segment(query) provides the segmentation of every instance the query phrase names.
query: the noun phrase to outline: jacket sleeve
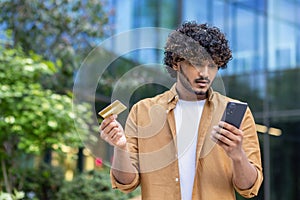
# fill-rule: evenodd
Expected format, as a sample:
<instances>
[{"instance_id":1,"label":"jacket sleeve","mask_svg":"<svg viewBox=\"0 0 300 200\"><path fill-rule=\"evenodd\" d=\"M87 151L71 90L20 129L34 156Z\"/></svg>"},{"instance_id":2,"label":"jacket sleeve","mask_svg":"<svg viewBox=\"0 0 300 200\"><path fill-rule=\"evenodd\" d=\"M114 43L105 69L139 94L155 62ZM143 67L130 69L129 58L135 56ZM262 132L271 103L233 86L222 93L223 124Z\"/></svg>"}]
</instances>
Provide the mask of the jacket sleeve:
<instances>
[{"instance_id":1,"label":"jacket sleeve","mask_svg":"<svg viewBox=\"0 0 300 200\"><path fill-rule=\"evenodd\" d=\"M260 148L258 138L255 124L254 119L251 112L249 108L248 108L245 114L245 116L242 123L241 128L244 133L243 146L243 148L247 156L250 163L256 168L257 172L257 178L255 182L249 189L243 190L239 189L236 185L235 187L236 191L242 196L247 198L251 198L257 195L263 179L262 167L261 160Z\"/></svg>"},{"instance_id":2,"label":"jacket sleeve","mask_svg":"<svg viewBox=\"0 0 300 200\"><path fill-rule=\"evenodd\" d=\"M123 192L126 193L128 193L134 190L139 184L139 178L138 173L132 183L128 184L125 184L127 185L118 182L114 176L113 175L111 170L110 172L111 182L113 190L114 189L118 189Z\"/></svg>"},{"instance_id":3,"label":"jacket sleeve","mask_svg":"<svg viewBox=\"0 0 300 200\"><path fill-rule=\"evenodd\" d=\"M128 193L132 191L138 187L140 183L139 167L138 156L138 147L137 126L137 120L136 113L137 107L138 106L134 105L131 110L127 119L125 127L125 133L127 140L127 149L130 155L130 158L133 165L136 169L136 175L134 180L129 184L122 184L118 182L114 176L113 175L111 170L110 172L111 182L113 190L114 189L118 189L124 193Z\"/></svg>"}]
</instances>

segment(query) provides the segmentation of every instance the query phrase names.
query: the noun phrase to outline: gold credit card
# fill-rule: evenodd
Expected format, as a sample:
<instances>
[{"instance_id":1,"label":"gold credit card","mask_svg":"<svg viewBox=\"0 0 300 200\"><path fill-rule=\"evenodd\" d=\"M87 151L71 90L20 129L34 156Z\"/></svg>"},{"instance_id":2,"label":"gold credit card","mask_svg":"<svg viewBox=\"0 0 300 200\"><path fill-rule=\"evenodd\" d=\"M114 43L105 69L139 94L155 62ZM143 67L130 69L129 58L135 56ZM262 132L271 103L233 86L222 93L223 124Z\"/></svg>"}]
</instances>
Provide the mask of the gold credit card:
<instances>
[{"instance_id":1,"label":"gold credit card","mask_svg":"<svg viewBox=\"0 0 300 200\"><path fill-rule=\"evenodd\" d=\"M115 100L115 101L105 108L98 113L101 117L105 118L109 116L114 114L118 115L119 114L125 110L126 110L127 107L118 100Z\"/></svg>"}]
</instances>

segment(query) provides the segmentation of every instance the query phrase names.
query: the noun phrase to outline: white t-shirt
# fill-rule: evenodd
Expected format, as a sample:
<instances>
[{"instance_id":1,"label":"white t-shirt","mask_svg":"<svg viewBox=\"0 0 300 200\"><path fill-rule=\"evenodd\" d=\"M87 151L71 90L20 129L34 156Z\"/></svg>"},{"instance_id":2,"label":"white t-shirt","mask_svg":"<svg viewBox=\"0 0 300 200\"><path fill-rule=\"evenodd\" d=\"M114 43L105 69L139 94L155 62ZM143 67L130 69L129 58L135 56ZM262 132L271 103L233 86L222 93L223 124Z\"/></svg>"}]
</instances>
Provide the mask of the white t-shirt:
<instances>
[{"instance_id":1,"label":"white t-shirt","mask_svg":"<svg viewBox=\"0 0 300 200\"><path fill-rule=\"evenodd\" d=\"M196 101L187 101L179 99L174 111L176 126L177 142L180 179L181 192L182 200L191 200L195 174L196 154L197 139L198 133L198 128L203 109L204 104L206 100Z\"/></svg>"}]
</instances>

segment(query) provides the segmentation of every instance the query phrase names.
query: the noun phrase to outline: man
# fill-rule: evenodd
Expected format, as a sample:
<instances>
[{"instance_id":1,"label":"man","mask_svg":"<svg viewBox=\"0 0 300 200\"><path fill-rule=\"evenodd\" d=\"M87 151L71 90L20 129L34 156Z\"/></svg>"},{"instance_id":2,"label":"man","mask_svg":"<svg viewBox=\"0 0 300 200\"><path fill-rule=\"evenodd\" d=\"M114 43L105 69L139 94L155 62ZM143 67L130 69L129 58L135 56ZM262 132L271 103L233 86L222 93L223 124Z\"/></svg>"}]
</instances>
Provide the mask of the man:
<instances>
[{"instance_id":1,"label":"man","mask_svg":"<svg viewBox=\"0 0 300 200\"><path fill-rule=\"evenodd\" d=\"M117 188L124 192L129 192L141 185L142 199L200 199L204 200L235 199L235 190L245 197L250 198L257 194L263 178L261 165L259 145L253 117L248 107L239 129L220 120L228 101L236 101L213 91L211 85L219 69L226 68L228 62L232 57L231 51L224 35L218 28L187 21L169 35L165 48L165 57L164 61L171 76L176 77L176 83L171 89L155 97L142 100L132 107L126 123L125 132L117 120L117 116L111 116L103 120L100 126L101 137L110 144L114 146L114 157L111 170L111 176L113 188Z\"/></svg>"}]
</instances>

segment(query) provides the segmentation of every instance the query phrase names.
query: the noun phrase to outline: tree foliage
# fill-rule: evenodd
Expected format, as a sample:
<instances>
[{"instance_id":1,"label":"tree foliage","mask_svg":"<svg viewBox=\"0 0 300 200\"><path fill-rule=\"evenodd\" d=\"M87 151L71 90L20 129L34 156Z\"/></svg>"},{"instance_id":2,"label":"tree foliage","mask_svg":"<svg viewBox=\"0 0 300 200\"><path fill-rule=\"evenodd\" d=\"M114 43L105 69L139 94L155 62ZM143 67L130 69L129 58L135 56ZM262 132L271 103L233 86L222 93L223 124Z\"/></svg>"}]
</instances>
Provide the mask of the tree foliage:
<instances>
[{"instance_id":1,"label":"tree foliage","mask_svg":"<svg viewBox=\"0 0 300 200\"><path fill-rule=\"evenodd\" d=\"M20 157L26 153L33 153L41 156L47 148L51 148L54 143L59 146L66 145L76 147L81 145L82 143L74 126L74 121L75 115L72 110L72 101L70 96L57 94L50 90L44 89L40 83L41 79L54 73L55 69L54 64L48 61L44 61L41 57L35 54L31 54L29 58L19 49L8 49L4 50L0 50L0 77L1 81L0 90L0 139L1 143L0 150L0 157L3 173L20 167ZM88 114L85 121L77 121L77 123L81 123L87 127L89 122ZM81 106L80 108L86 113L87 107ZM8 176L5 179L6 183L9 178ZM84 131L88 132L88 128ZM10 190L9 186L6 190ZM84 133L79 134L84 135Z\"/></svg>"},{"instance_id":2,"label":"tree foliage","mask_svg":"<svg viewBox=\"0 0 300 200\"><path fill-rule=\"evenodd\" d=\"M20 45L25 52L33 51L40 55L43 55L46 59L51 60L59 67L59 71L50 83L58 90L64 91L66 87L70 88L73 82L72 77L75 69L78 68L83 59L93 47L95 47L100 38L105 36L109 31L107 24L108 18L102 2L93 0L49 0L45 1L39 0L15 0L11 1L0 1L1 10L0 15L0 23L4 24L6 28L11 34L14 46Z\"/></svg>"},{"instance_id":3,"label":"tree foliage","mask_svg":"<svg viewBox=\"0 0 300 200\"><path fill-rule=\"evenodd\" d=\"M1 119L0 123L1 135L1 140L4 141L13 135L18 135L18 147L27 152L40 152L50 145L63 142L67 144L73 144L78 143L78 138L74 132L73 118L75 117L72 111L72 101L70 96L56 94L49 90L44 90L39 82L43 75L48 74L53 74L54 69L51 63L43 61L38 55L32 55L29 58L13 49L2 51L0 57L0 66L1 88L0 92L1 108Z\"/></svg>"}]
</instances>

